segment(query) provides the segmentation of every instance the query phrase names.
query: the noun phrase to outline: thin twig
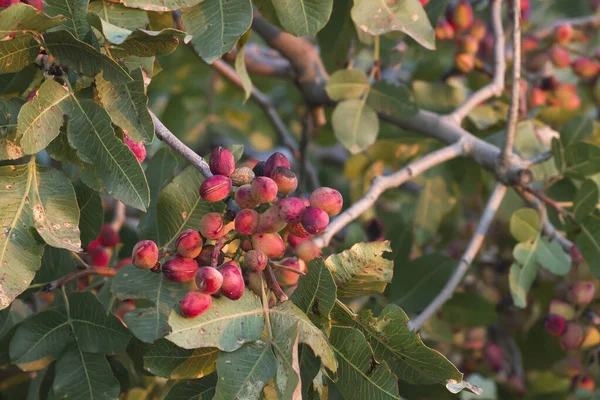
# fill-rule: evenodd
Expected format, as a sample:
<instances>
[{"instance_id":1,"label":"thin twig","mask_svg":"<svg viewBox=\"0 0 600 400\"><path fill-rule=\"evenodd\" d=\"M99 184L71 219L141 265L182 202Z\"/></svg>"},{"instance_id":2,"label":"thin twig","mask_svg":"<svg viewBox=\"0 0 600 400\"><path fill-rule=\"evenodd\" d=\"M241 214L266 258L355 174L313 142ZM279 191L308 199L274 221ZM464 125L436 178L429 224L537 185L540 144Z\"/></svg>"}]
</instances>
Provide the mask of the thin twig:
<instances>
[{"instance_id":1,"label":"thin twig","mask_svg":"<svg viewBox=\"0 0 600 400\"><path fill-rule=\"evenodd\" d=\"M542 191L530 188L525 188L523 189L532 194L545 204L553 208L558 213L563 215L567 215L574 218L574 214L564 208L559 204L547 195Z\"/></svg>"},{"instance_id":2,"label":"thin twig","mask_svg":"<svg viewBox=\"0 0 600 400\"><path fill-rule=\"evenodd\" d=\"M520 83L521 75L521 43L520 6L521 0L513 0L512 9L511 13L513 17L513 49L512 72L512 83L510 105L508 114L508 118L506 130L505 144L501 154L501 159L503 167L508 166L509 160L513 154L513 150L516 133L516 129L519 116L519 103L521 92L521 87Z\"/></svg>"},{"instance_id":3,"label":"thin twig","mask_svg":"<svg viewBox=\"0 0 600 400\"><path fill-rule=\"evenodd\" d=\"M423 311L415 319L408 322L408 328L411 330L419 330L427 320L437 312L446 301L450 299L463 278L481 247L491 224L498 209L507 191L507 187L498 181L487 203L477 227L455 271L441 291Z\"/></svg>"},{"instance_id":4,"label":"thin twig","mask_svg":"<svg viewBox=\"0 0 600 400\"><path fill-rule=\"evenodd\" d=\"M110 277L114 276L118 271L115 269L107 267L100 268L96 267L94 268L88 269L75 272L43 285L42 290L46 292L50 292L62 287L75 280L89 276L96 275ZM35 287L42 285L40 284L36 284Z\"/></svg>"},{"instance_id":5,"label":"thin twig","mask_svg":"<svg viewBox=\"0 0 600 400\"><path fill-rule=\"evenodd\" d=\"M150 109L148 110L154 122L156 135L159 139L167 144L175 151L182 156L198 169L206 178L210 177L213 175L207 162L203 158L182 142L166 127Z\"/></svg>"},{"instance_id":6,"label":"thin twig","mask_svg":"<svg viewBox=\"0 0 600 400\"><path fill-rule=\"evenodd\" d=\"M600 26L600 15L596 14L591 16L570 19L556 20L551 26L537 31L533 36L539 40L542 40L552 35L556 29L558 27L562 25L569 25L574 28L583 30L594 29Z\"/></svg>"},{"instance_id":7,"label":"thin twig","mask_svg":"<svg viewBox=\"0 0 600 400\"><path fill-rule=\"evenodd\" d=\"M225 235L218 239L214 246L213 251L211 257L211 267L216 268L218 267L220 253L225 244L237 238L237 234L234 232Z\"/></svg>"},{"instance_id":8,"label":"thin twig","mask_svg":"<svg viewBox=\"0 0 600 400\"><path fill-rule=\"evenodd\" d=\"M300 270L296 269L292 267L286 266L282 264L276 263L271 261L270 264L276 269L280 269L294 273L305 277L306 273Z\"/></svg>"},{"instance_id":9,"label":"thin twig","mask_svg":"<svg viewBox=\"0 0 600 400\"><path fill-rule=\"evenodd\" d=\"M388 189L397 187L418 175L435 166L444 162L467 154L470 150L462 140L451 145L431 153L388 176L378 176L374 178L371 186L365 195L358 201L332 221L322 234L313 240L319 247L323 247L327 246L333 236L352 221L359 217L364 212L368 210L376 201L382 193Z\"/></svg>"},{"instance_id":10,"label":"thin twig","mask_svg":"<svg viewBox=\"0 0 600 400\"><path fill-rule=\"evenodd\" d=\"M525 166L530 167L533 165L539 164L544 162L550 159L553 155L551 150L549 150L542 153L536 155L532 157L527 160Z\"/></svg>"},{"instance_id":11,"label":"thin twig","mask_svg":"<svg viewBox=\"0 0 600 400\"><path fill-rule=\"evenodd\" d=\"M506 68L505 49L505 41L504 32L502 24L502 0L494 0L491 6L491 22L494 39L494 74L492 82L475 92L453 112L446 117L446 118L459 126L472 109L494 96L497 97L501 95L505 84L504 80Z\"/></svg>"},{"instance_id":12,"label":"thin twig","mask_svg":"<svg viewBox=\"0 0 600 400\"><path fill-rule=\"evenodd\" d=\"M266 115L280 138L282 144L290 149L295 154L298 150L298 145L292 134L288 129L278 113L271 103L269 97L254 87L252 87L250 98L258 104ZM243 83L233 68L231 68L228 64L221 60L217 60L210 65L214 69L221 75L237 86L243 89Z\"/></svg>"},{"instance_id":13,"label":"thin twig","mask_svg":"<svg viewBox=\"0 0 600 400\"><path fill-rule=\"evenodd\" d=\"M116 232L120 231L126 219L126 205L122 202L118 200L115 200L114 212L113 219L111 223L111 226Z\"/></svg>"},{"instance_id":14,"label":"thin twig","mask_svg":"<svg viewBox=\"0 0 600 400\"><path fill-rule=\"evenodd\" d=\"M274 294L278 301L282 302L288 300L288 296L284 293L275 276L273 269L271 265L267 265L267 266L263 271L263 275L269 288Z\"/></svg>"}]
</instances>

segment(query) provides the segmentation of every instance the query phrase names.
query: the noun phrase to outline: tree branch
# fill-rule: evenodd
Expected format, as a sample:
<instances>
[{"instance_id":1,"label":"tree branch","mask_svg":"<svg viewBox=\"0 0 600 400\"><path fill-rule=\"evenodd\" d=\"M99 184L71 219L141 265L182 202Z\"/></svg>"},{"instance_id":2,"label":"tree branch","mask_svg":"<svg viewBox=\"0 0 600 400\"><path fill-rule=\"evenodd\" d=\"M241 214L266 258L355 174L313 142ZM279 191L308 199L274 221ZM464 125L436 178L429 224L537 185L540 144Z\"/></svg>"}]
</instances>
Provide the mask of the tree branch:
<instances>
[{"instance_id":1,"label":"tree branch","mask_svg":"<svg viewBox=\"0 0 600 400\"><path fill-rule=\"evenodd\" d=\"M600 26L600 15L596 14L591 16L570 19L556 20L551 26L537 31L533 36L539 40L542 40L554 34L556 28L562 25L569 25L576 29L589 30L594 29Z\"/></svg>"},{"instance_id":2,"label":"tree branch","mask_svg":"<svg viewBox=\"0 0 600 400\"><path fill-rule=\"evenodd\" d=\"M497 97L501 95L504 89L505 83L506 60L505 59L505 40L502 22L502 0L494 0L491 6L491 23L495 40L494 45L494 73L492 81L487 85L473 93L469 98L450 114L444 117L454 124L460 125L469 112L481 103L486 101L492 97Z\"/></svg>"},{"instance_id":3,"label":"tree branch","mask_svg":"<svg viewBox=\"0 0 600 400\"><path fill-rule=\"evenodd\" d=\"M111 223L111 227L117 232L120 231L126 219L126 205L122 202L118 200L115 200L114 213L113 219Z\"/></svg>"},{"instance_id":4,"label":"tree branch","mask_svg":"<svg viewBox=\"0 0 600 400\"><path fill-rule=\"evenodd\" d=\"M539 164L544 162L550 159L553 155L551 150L549 150L542 153L536 155L526 160L526 166L529 167L533 165Z\"/></svg>"},{"instance_id":5,"label":"tree branch","mask_svg":"<svg viewBox=\"0 0 600 400\"><path fill-rule=\"evenodd\" d=\"M294 71L289 61L281 56L278 52L272 49L261 46L255 43L246 43L244 52L246 67L249 72L255 75L264 76L275 77L287 79L293 79L295 75ZM235 49L231 52L226 54L223 58L230 64L234 62L239 50Z\"/></svg>"},{"instance_id":6,"label":"tree branch","mask_svg":"<svg viewBox=\"0 0 600 400\"><path fill-rule=\"evenodd\" d=\"M106 267L99 268L98 266L93 268L87 269L75 272L55 280L48 283L43 286L42 291L48 292L53 291L64 286L73 281L85 277L95 275L110 277L114 276L118 271L112 268Z\"/></svg>"},{"instance_id":7,"label":"tree branch","mask_svg":"<svg viewBox=\"0 0 600 400\"><path fill-rule=\"evenodd\" d=\"M516 133L516 129L519 116L519 102L521 95L520 78L521 80L521 38L520 15L520 6L521 0L513 0L512 9L511 13L513 17L513 46L512 75L512 83L510 104L506 132L505 142L501 157L502 166L505 167L509 165L509 159L513 153L514 144Z\"/></svg>"},{"instance_id":8,"label":"tree branch","mask_svg":"<svg viewBox=\"0 0 600 400\"><path fill-rule=\"evenodd\" d=\"M298 153L298 144L275 109L272 105L269 97L254 87L252 87L250 98L256 102L267 116L278 135L283 145L287 147L294 153ZM221 75L237 86L243 89L243 83L233 68L231 68L228 64L221 60L217 60L210 66L214 69Z\"/></svg>"},{"instance_id":9,"label":"tree branch","mask_svg":"<svg viewBox=\"0 0 600 400\"><path fill-rule=\"evenodd\" d=\"M455 271L442 290L425 309L414 320L410 320L407 325L410 330L419 330L427 320L437 312L446 301L450 299L469 268L482 245L485 237L497 211L507 191L507 187L501 183L497 183L487 203L478 225Z\"/></svg>"},{"instance_id":10,"label":"tree branch","mask_svg":"<svg viewBox=\"0 0 600 400\"><path fill-rule=\"evenodd\" d=\"M160 140L164 142L193 165L207 178L213 176L211 172L208 164L205 160L177 138L158 118L149 108L148 110L154 122L156 135Z\"/></svg>"},{"instance_id":11,"label":"tree branch","mask_svg":"<svg viewBox=\"0 0 600 400\"><path fill-rule=\"evenodd\" d=\"M394 173L387 176L378 176L374 178L371 186L365 195L358 201L332 221L325 230L317 237L313 240L321 248L327 246L333 236L349 223L357 218L372 206L383 192L388 189L398 187L409 180L431 168L444 162L464 155L469 153L470 149L462 140L458 142L429 154Z\"/></svg>"}]
</instances>

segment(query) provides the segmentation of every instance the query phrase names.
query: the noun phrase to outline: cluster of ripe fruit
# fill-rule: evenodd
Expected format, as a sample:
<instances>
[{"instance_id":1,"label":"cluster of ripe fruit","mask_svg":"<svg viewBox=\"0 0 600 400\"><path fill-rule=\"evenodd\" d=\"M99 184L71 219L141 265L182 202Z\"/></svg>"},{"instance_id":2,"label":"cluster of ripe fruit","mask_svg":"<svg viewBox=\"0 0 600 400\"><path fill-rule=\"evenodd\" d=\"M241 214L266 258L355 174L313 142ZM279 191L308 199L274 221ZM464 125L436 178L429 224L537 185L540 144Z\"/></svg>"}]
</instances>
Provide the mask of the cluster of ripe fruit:
<instances>
[{"instance_id":1,"label":"cluster of ripe fruit","mask_svg":"<svg viewBox=\"0 0 600 400\"><path fill-rule=\"evenodd\" d=\"M267 267L273 268L276 279L282 286L295 286L298 276L306 272L308 261L321 255L321 250L310 238L326 229L329 223L329 217L338 214L342 208L342 196L337 190L324 187L314 190L308 200L289 196L297 190L298 180L291 168L289 161L282 153L274 153L264 162L258 162L251 168L247 166L236 168L234 156L229 149L218 147L212 151L209 165L213 176L206 179L199 188L202 199L212 203L233 199L237 205L235 215L231 221L231 212L211 212L202 217L197 231L190 229L181 232L175 243L176 254L165 262L161 268L165 278L178 282L195 282L196 290L188 292L180 302L180 313L186 317L196 317L208 310L212 302L212 296L224 296L234 301L242 297L246 284L244 277L250 282ZM132 256L132 264L138 268L158 271L159 251L156 243L150 240L142 240L135 245ZM238 250L233 258L226 258L221 251L224 245L238 240ZM283 258L288 248L295 253L296 257Z\"/></svg>"}]
</instances>

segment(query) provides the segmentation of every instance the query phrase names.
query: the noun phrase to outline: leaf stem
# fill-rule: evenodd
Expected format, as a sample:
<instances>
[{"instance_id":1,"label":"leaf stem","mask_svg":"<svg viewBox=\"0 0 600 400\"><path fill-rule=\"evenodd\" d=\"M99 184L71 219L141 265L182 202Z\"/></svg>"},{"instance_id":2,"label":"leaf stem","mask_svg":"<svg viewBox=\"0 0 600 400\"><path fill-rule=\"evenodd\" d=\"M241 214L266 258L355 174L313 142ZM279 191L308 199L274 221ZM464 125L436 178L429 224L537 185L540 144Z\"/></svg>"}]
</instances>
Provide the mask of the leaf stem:
<instances>
[{"instance_id":1,"label":"leaf stem","mask_svg":"<svg viewBox=\"0 0 600 400\"><path fill-rule=\"evenodd\" d=\"M260 274L261 290L261 294L264 312L265 314L265 322L269 339L271 340L273 339L273 335L272 330L270 319L270 312L268 302L268 298L266 294L264 280L263 282L264 276L263 272Z\"/></svg>"},{"instance_id":2,"label":"leaf stem","mask_svg":"<svg viewBox=\"0 0 600 400\"><path fill-rule=\"evenodd\" d=\"M272 266L269 263L263 272L267 285L275 295L277 299L281 302L288 300L288 296L284 293L275 276Z\"/></svg>"}]
</instances>

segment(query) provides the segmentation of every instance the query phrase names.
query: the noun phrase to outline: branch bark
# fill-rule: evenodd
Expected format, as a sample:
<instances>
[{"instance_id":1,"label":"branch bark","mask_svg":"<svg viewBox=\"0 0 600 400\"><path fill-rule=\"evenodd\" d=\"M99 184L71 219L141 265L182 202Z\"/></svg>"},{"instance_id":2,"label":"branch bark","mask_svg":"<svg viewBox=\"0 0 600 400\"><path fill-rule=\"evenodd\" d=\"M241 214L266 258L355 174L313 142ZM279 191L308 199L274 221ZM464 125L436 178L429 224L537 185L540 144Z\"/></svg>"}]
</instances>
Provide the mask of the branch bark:
<instances>
[{"instance_id":1,"label":"branch bark","mask_svg":"<svg viewBox=\"0 0 600 400\"><path fill-rule=\"evenodd\" d=\"M149 108L148 110L154 122L156 135L160 140L164 142L193 165L207 178L213 176L211 172L208 164L205 160L177 138L158 118Z\"/></svg>"},{"instance_id":2,"label":"branch bark","mask_svg":"<svg viewBox=\"0 0 600 400\"><path fill-rule=\"evenodd\" d=\"M429 154L419 160L412 163L391 175L375 177L371 186L365 195L358 201L332 221L325 230L317 237L313 240L321 248L327 246L334 235L372 206L377 200L382 193L388 189L397 187L434 166L455 158L468 154L470 150L463 140L458 142Z\"/></svg>"},{"instance_id":3,"label":"branch bark","mask_svg":"<svg viewBox=\"0 0 600 400\"><path fill-rule=\"evenodd\" d=\"M502 0L494 0L491 6L491 22L494 39L494 74L492 82L475 92L462 104L454 111L446 116L445 118L456 125L460 125L469 112L481 103L486 101L492 97L497 97L501 95L504 89L505 83L506 62L505 55L505 40L502 22Z\"/></svg>"},{"instance_id":4,"label":"branch bark","mask_svg":"<svg viewBox=\"0 0 600 400\"><path fill-rule=\"evenodd\" d=\"M507 187L501 183L497 183L487 203L478 225L455 271L439 294L434 299L415 319L408 322L408 329L418 331L428 319L432 316L442 307L444 303L450 299L463 278L481 247L496 213L507 191Z\"/></svg>"},{"instance_id":5,"label":"branch bark","mask_svg":"<svg viewBox=\"0 0 600 400\"><path fill-rule=\"evenodd\" d=\"M519 116L519 103L521 92L520 82L521 76L521 39L520 16L520 6L521 0L513 0L513 5L511 13L513 17L513 51L512 74L512 82L511 95L504 147L501 156L502 167L504 168L509 165L509 160L513 152L514 143L516 134L516 129Z\"/></svg>"},{"instance_id":6,"label":"branch bark","mask_svg":"<svg viewBox=\"0 0 600 400\"><path fill-rule=\"evenodd\" d=\"M98 268L97 266L93 268L87 269L75 272L50 282L42 287L42 291L48 292L53 291L64 286L73 281L85 277L95 275L110 277L114 276L119 271L115 269L107 267Z\"/></svg>"}]
</instances>

